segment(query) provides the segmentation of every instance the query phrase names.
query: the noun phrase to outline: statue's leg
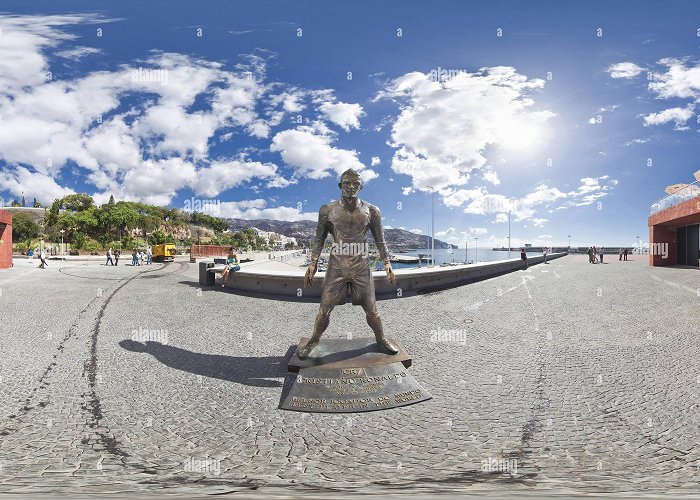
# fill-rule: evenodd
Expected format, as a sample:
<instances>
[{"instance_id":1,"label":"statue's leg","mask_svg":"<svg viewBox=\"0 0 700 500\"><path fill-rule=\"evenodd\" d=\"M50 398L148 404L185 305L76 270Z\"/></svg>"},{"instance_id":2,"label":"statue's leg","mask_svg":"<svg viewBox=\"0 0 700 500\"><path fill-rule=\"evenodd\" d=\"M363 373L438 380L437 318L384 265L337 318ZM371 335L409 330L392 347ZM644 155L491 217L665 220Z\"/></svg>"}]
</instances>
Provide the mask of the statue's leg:
<instances>
[{"instance_id":1,"label":"statue's leg","mask_svg":"<svg viewBox=\"0 0 700 500\"><path fill-rule=\"evenodd\" d=\"M363 307L365 311L367 323L374 332L377 344L385 350L392 354L398 353L399 349L392 341L385 337L382 322L376 305L376 301L372 301L373 303L368 306L363 303Z\"/></svg>"},{"instance_id":2,"label":"statue's leg","mask_svg":"<svg viewBox=\"0 0 700 500\"><path fill-rule=\"evenodd\" d=\"M303 360L308 358L313 350L318 344L323 333L328 327L330 320L330 315L335 305L342 303L341 298L343 299L346 292L346 282L343 278L342 273L329 266L324 279L322 290L320 307L314 323L314 328L311 339L302 348L298 350L298 357Z\"/></svg>"},{"instance_id":3,"label":"statue's leg","mask_svg":"<svg viewBox=\"0 0 700 500\"><path fill-rule=\"evenodd\" d=\"M357 276L351 285L351 289L353 294L353 303L362 305L366 315L366 319L368 324L373 331L377 342L382 349L392 354L398 353L399 349L395 344L385 337L382 322L377 307L375 295L375 289L371 270L367 270L366 277L364 273Z\"/></svg>"},{"instance_id":4,"label":"statue's leg","mask_svg":"<svg viewBox=\"0 0 700 500\"><path fill-rule=\"evenodd\" d=\"M330 314L334 306L327 307L322 304L316 317L312 336L305 346L298 351L298 357L303 360L308 358L313 349L317 346L323 333L328 327L330 320Z\"/></svg>"}]
</instances>

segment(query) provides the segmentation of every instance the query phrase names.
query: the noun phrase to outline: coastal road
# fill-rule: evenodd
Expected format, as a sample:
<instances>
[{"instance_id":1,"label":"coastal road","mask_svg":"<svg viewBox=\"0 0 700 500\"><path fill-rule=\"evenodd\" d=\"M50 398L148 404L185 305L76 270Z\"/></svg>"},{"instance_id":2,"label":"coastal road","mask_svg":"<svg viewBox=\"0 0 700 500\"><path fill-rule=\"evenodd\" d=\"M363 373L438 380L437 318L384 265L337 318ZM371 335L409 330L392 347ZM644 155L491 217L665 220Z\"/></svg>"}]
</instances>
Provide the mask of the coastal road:
<instances>
[{"instance_id":1,"label":"coastal road","mask_svg":"<svg viewBox=\"0 0 700 500\"><path fill-rule=\"evenodd\" d=\"M215 287L200 289L195 265L183 262L140 267L51 262L45 271L25 260L0 275L0 492L135 492L156 491L215 493L252 490L282 493L379 492L566 492L697 490L700 474L700 352L698 315L700 275L696 269L650 268L644 259L590 266L585 256L569 256L538 266L458 288L379 302L385 329L413 354L412 376L434 396L431 401L387 411L341 415L288 412L278 409L290 350L310 331L318 305L243 296ZM371 336L361 308L348 305L335 308L326 337ZM506 463L513 471L496 470Z\"/></svg>"}]
</instances>

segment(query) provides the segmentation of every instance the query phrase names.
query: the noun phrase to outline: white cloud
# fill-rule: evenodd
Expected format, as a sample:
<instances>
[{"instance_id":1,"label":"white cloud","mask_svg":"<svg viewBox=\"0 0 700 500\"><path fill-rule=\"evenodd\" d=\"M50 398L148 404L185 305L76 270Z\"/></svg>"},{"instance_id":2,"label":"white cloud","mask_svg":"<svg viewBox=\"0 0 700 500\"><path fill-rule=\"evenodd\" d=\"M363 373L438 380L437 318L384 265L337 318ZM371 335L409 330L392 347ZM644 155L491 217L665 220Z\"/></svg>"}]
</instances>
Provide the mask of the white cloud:
<instances>
[{"instance_id":1,"label":"white cloud","mask_svg":"<svg viewBox=\"0 0 700 500\"><path fill-rule=\"evenodd\" d=\"M614 179L610 179L608 175L592 178L591 177L581 178L579 187L567 193L567 199L563 205L556 207L555 211L575 206L585 206L590 205L597 200L606 196L613 190L614 186L618 185L618 181Z\"/></svg>"},{"instance_id":2,"label":"white cloud","mask_svg":"<svg viewBox=\"0 0 700 500\"><path fill-rule=\"evenodd\" d=\"M265 60L251 54L232 71L226 70L221 63L180 54L155 51L146 57L111 70L101 70L66 79L49 78L52 57L60 57L59 65L104 50L68 43L78 38L67 31L67 26L113 22L98 15L73 15L59 16L0 16L3 34L0 40L0 159L8 190L18 189L47 203L55 193L72 192L60 186L62 169L71 161L87 171L82 180L96 188L96 200L112 194L121 199L168 204L180 189L191 189L199 195L214 196L248 181L263 180L267 187L284 187L297 181L297 177L323 178L324 168L337 173L348 168L363 170L365 181L377 177L374 171L365 169L358 159L358 153L333 147L337 136L320 121L293 130L286 136L275 130L290 113L300 113L308 107L307 99L330 104L324 109L329 118L348 130L362 114L360 105L336 103L332 90L311 91L265 80ZM212 154L211 146L243 136L255 140L269 138L273 133L280 152L298 176L286 179L274 163L258 161L239 163L247 158L229 152L225 158ZM300 142L308 139L318 159L304 158ZM193 110L196 100L205 104ZM19 165L30 166L31 170L22 170ZM34 178L36 184L22 184Z\"/></svg>"},{"instance_id":3,"label":"white cloud","mask_svg":"<svg viewBox=\"0 0 700 500\"><path fill-rule=\"evenodd\" d=\"M63 50L56 53L57 56L67 59L74 60L78 60L92 54L98 54L102 53L102 50L97 48L91 47L79 46L72 49Z\"/></svg>"},{"instance_id":4,"label":"white cloud","mask_svg":"<svg viewBox=\"0 0 700 500\"><path fill-rule=\"evenodd\" d=\"M464 213L479 215L496 214L493 223L507 223L509 210L515 222L531 220L536 227L541 227L548 219L534 217L538 209L550 207L553 203L564 200L564 204L555 209L563 209L572 206L579 206L588 205L611 192L617 181L606 175L597 178L582 178L580 186L576 189L566 193L555 187L550 187L544 184L539 185L531 192L519 198L508 197L501 194L491 194L483 187L472 189L461 189L457 190L449 188L441 190L444 204L449 207L463 207Z\"/></svg>"},{"instance_id":5,"label":"white cloud","mask_svg":"<svg viewBox=\"0 0 700 500\"><path fill-rule=\"evenodd\" d=\"M210 197L218 196L220 193L224 192L233 187L255 178L266 179L274 179L277 175L277 166L273 164L234 159L226 161L218 161L205 168L200 169L197 173L197 179L194 183L193 187L195 194ZM283 181L279 187L283 187L285 185Z\"/></svg>"},{"instance_id":6,"label":"white cloud","mask_svg":"<svg viewBox=\"0 0 700 500\"><path fill-rule=\"evenodd\" d=\"M413 228L415 229L410 229L409 232L416 234L423 234L423 231L421 229Z\"/></svg>"},{"instance_id":7,"label":"white cloud","mask_svg":"<svg viewBox=\"0 0 700 500\"><path fill-rule=\"evenodd\" d=\"M360 127L359 118L365 114L361 105L356 103L355 104L351 104L340 102L337 103L325 102L319 108L323 116L342 128L346 131L353 129L357 129Z\"/></svg>"},{"instance_id":8,"label":"white cloud","mask_svg":"<svg viewBox=\"0 0 700 500\"><path fill-rule=\"evenodd\" d=\"M677 106L660 111L644 115L644 126L660 125L673 122L675 130L688 130L687 121L694 116L696 106L700 101L700 63L691 63L687 59L663 58L656 63L664 69L649 72L648 91L658 99L684 99L688 101L685 107ZM633 63L622 63L635 66Z\"/></svg>"},{"instance_id":9,"label":"white cloud","mask_svg":"<svg viewBox=\"0 0 700 500\"><path fill-rule=\"evenodd\" d=\"M613 64L606 70L610 73L611 77L616 79L623 78L627 79L635 77L645 70L645 69L631 62L623 62L621 63Z\"/></svg>"},{"instance_id":10,"label":"white cloud","mask_svg":"<svg viewBox=\"0 0 700 500\"><path fill-rule=\"evenodd\" d=\"M688 66L684 60L672 58L660 59L659 64L667 68L665 72L656 72L652 73L652 80L648 86L649 90L660 98L664 99L673 98L687 98L698 99L700 96L700 65Z\"/></svg>"},{"instance_id":11,"label":"white cloud","mask_svg":"<svg viewBox=\"0 0 700 500\"><path fill-rule=\"evenodd\" d=\"M381 161L379 157L375 156L374 155L371 159L371 166L375 166L381 163Z\"/></svg>"},{"instance_id":12,"label":"white cloud","mask_svg":"<svg viewBox=\"0 0 700 500\"><path fill-rule=\"evenodd\" d=\"M549 111L531 111L534 101L526 95L545 86L543 80L529 79L510 67L483 68L475 73L462 73L444 82L431 81L430 75L418 72L409 73L392 81L388 88L378 94L377 98L392 98L401 104L401 112L393 125L390 145L396 149L391 164L395 172L409 175L412 179L412 188L429 192L431 185L438 189L466 184L473 170L486 166L485 150L490 146L512 149L526 148L538 143L545 122L555 114Z\"/></svg>"},{"instance_id":13,"label":"white cloud","mask_svg":"<svg viewBox=\"0 0 700 500\"><path fill-rule=\"evenodd\" d=\"M0 184L3 188L19 198L24 194L28 197L35 197L39 200L51 200L75 193L72 189L66 188L57 184L52 177L38 172L33 172L24 167L19 166L15 168L3 168L0 172Z\"/></svg>"},{"instance_id":14,"label":"white cloud","mask_svg":"<svg viewBox=\"0 0 700 500\"><path fill-rule=\"evenodd\" d=\"M483 175L484 179L494 185L498 185L500 184L500 180L498 177L497 173L493 171L486 171Z\"/></svg>"},{"instance_id":15,"label":"white cloud","mask_svg":"<svg viewBox=\"0 0 700 500\"><path fill-rule=\"evenodd\" d=\"M633 144L643 144L649 142L649 139L641 139L637 138L627 142L626 144L625 142L625 146L629 146Z\"/></svg>"},{"instance_id":16,"label":"white cloud","mask_svg":"<svg viewBox=\"0 0 700 500\"><path fill-rule=\"evenodd\" d=\"M676 130L687 130L686 122L695 115L692 108L677 108L670 108L657 113L652 113L644 117L644 125L647 126L658 125L674 121Z\"/></svg>"},{"instance_id":17,"label":"white cloud","mask_svg":"<svg viewBox=\"0 0 700 500\"><path fill-rule=\"evenodd\" d=\"M263 199L257 199L234 202L220 202L220 217L229 218L238 218L247 220L265 218L288 221L309 220L316 220L319 214L315 213L310 213L300 212L297 208L280 206L276 207L266 207L267 202Z\"/></svg>"},{"instance_id":18,"label":"white cloud","mask_svg":"<svg viewBox=\"0 0 700 500\"><path fill-rule=\"evenodd\" d=\"M293 130L286 130L278 133L273 137L270 151L279 152L285 163L293 168L298 176L314 179L319 179L329 176L333 172L338 176L347 169L352 168L361 173L364 181L369 181L378 176L375 171L366 168L359 160L356 151L336 148L330 144L335 140L331 134L318 134L309 127L300 127Z\"/></svg>"}]
</instances>

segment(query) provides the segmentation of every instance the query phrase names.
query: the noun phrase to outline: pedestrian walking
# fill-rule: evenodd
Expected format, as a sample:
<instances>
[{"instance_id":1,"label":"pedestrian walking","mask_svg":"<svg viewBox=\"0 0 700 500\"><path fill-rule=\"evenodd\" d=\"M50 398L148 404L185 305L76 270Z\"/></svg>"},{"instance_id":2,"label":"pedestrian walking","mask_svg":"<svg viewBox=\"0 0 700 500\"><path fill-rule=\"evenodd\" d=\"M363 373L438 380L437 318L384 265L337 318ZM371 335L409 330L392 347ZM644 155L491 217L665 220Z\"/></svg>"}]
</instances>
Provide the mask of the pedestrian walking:
<instances>
[{"instance_id":1,"label":"pedestrian walking","mask_svg":"<svg viewBox=\"0 0 700 500\"><path fill-rule=\"evenodd\" d=\"M107 260L105 265L114 265L113 257L112 252L112 248L109 248L106 253L106 256Z\"/></svg>"},{"instance_id":2,"label":"pedestrian walking","mask_svg":"<svg viewBox=\"0 0 700 500\"><path fill-rule=\"evenodd\" d=\"M589 247L587 252L589 257L589 263L593 263L593 251L592 247Z\"/></svg>"},{"instance_id":3,"label":"pedestrian walking","mask_svg":"<svg viewBox=\"0 0 700 500\"><path fill-rule=\"evenodd\" d=\"M139 253L140 265L145 265L145 254L143 250L140 250Z\"/></svg>"},{"instance_id":4,"label":"pedestrian walking","mask_svg":"<svg viewBox=\"0 0 700 500\"><path fill-rule=\"evenodd\" d=\"M47 267L46 258L45 250L41 249L39 254L40 264L38 267L42 269L45 269L46 265Z\"/></svg>"},{"instance_id":5,"label":"pedestrian walking","mask_svg":"<svg viewBox=\"0 0 700 500\"><path fill-rule=\"evenodd\" d=\"M619 253L619 261L622 261L623 254L623 250L624 249L620 248Z\"/></svg>"},{"instance_id":6,"label":"pedestrian walking","mask_svg":"<svg viewBox=\"0 0 700 500\"><path fill-rule=\"evenodd\" d=\"M117 267L120 256L121 253L119 249L118 249L114 252L115 264L113 264Z\"/></svg>"},{"instance_id":7,"label":"pedestrian walking","mask_svg":"<svg viewBox=\"0 0 700 500\"><path fill-rule=\"evenodd\" d=\"M137 250L134 248L132 252L132 267L138 266L139 265L138 258Z\"/></svg>"},{"instance_id":8,"label":"pedestrian walking","mask_svg":"<svg viewBox=\"0 0 700 500\"><path fill-rule=\"evenodd\" d=\"M543 248L544 264L547 264L547 258L548 248L546 247Z\"/></svg>"},{"instance_id":9,"label":"pedestrian walking","mask_svg":"<svg viewBox=\"0 0 700 500\"><path fill-rule=\"evenodd\" d=\"M628 250L629 249L625 248L624 249L623 258L624 256L623 260L626 261L628 260Z\"/></svg>"},{"instance_id":10,"label":"pedestrian walking","mask_svg":"<svg viewBox=\"0 0 700 500\"><path fill-rule=\"evenodd\" d=\"M601 247L600 252L600 263L603 264L604 247Z\"/></svg>"},{"instance_id":11,"label":"pedestrian walking","mask_svg":"<svg viewBox=\"0 0 700 500\"><path fill-rule=\"evenodd\" d=\"M524 261L525 265L525 269L529 268L528 267L528 262L526 253L524 248L521 248L520 255L521 260Z\"/></svg>"},{"instance_id":12,"label":"pedestrian walking","mask_svg":"<svg viewBox=\"0 0 700 500\"><path fill-rule=\"evenodd\" d=\"M147 265L151 265L152 263L152 250L150 246L148 246L147 249Z\"/></svg>"}]
</instances>

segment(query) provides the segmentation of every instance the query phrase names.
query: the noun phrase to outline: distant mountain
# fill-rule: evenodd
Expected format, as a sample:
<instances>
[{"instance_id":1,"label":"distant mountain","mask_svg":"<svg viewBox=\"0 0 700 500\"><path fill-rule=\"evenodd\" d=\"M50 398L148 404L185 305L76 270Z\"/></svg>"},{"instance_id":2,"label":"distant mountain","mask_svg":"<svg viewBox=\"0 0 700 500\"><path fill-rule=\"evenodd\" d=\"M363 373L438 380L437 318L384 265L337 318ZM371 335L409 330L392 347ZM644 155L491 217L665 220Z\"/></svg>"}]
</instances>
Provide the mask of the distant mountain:
<instances>
[{"instance_id":1,"label":"distant mountain","mask_svg":"<svg viewBox=\"0 0 700 500\"><path fill-rule=\"evenodd\" d=\"M244 219L228 219L230 231L239 231L246 228L255 227L261 230L275 232L289 237L293 237L309 246L314 242L317 222L308 220L294 221L280 221L268 219L245 220ZM430 237L395 228L390 229L384 228L386 242L390 252L399 253L416 249L430 247ZM435 248L444 249L457 246L435 239Z\"/></svg>"}]
</instances>

